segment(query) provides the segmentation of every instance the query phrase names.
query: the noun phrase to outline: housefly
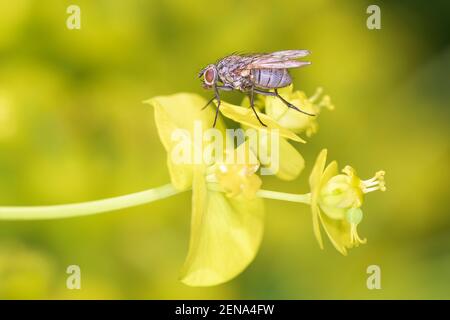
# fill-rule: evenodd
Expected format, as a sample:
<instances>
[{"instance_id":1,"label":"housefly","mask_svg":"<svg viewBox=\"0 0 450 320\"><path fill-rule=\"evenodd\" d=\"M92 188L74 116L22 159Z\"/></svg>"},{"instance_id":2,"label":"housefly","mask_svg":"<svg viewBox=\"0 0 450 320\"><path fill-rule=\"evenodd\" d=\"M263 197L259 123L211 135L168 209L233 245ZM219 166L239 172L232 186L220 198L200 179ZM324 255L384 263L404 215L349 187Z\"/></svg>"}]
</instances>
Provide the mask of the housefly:
<instances>
[{"instance_id":1,"label":"housefly","mask_svg":"<svg viewBox=\"0 0 450 320\"><path fill-rule=\"evenodd\" d=\"M286 50L269 53L257 54L232 54L221 59L214 64L210 64L200 71L199 76L202 80L204 89L214 89L214 95L204 108L205 108L215 99L217 102L216 112L213 126L215 126L221 102L219 92L221 90L227 91L238 90L249 95L251 107L260 123L264 126L266 126L259 117L254 107L254 93L258 94L277 97L288 107L313 117L314 115L301 110L286 100L278 93L278 89L288 86L292 83L292 79L289 73L288 69L301 67L310 64L310 62L295 60L309 55L309 50Z\"/></svg>"}]
</instances>

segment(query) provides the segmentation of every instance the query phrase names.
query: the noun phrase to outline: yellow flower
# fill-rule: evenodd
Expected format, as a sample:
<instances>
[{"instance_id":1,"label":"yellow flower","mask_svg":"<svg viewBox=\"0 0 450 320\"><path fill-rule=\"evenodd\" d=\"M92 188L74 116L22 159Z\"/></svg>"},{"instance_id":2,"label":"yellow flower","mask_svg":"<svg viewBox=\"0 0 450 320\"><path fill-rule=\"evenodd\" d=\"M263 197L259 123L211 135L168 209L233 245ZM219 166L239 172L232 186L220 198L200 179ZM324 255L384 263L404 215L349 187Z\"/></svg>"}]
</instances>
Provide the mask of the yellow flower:
<instances>
[{"instance_id":1,"label":"yellow flower","mask_svg":"<svg viewBox=\"0 0 450 320\"><path fill-rule=\"evenodd\" d=\"M336 160L332 162L325 168L327 152L326 150L322 150L317 159L310 176L311 198L311 203L313 223L313 230L321 248L323 248L323 244L320 229L320 224L324 228L325 232L336 249L344 255L348 254L346 249L354 247L367 241L359 237L357 230L357 225L362 221L363 213L360 207L362 206L365 194L376 190L385 191L384 171L377 172L373 178L366 180L361 180L350 166L346 166L343 170L343 174L338 174L338 168Z\"/></svg>"},{"instance_id":2,"label":"yellow flower","mask_svg":"<svg viewBox=\"0 0 450 320\"><path fill-rule=\"evenodd\" d=\"M258 148L253 151L259 159L272 152L270 148L272 144L270 130L277 129L280 137L277 142L279 147L278 166L278 171L274 172L277 177L284 180L292 180L298 177L304 168L304 160L300 153L286 140L289 139L297 142L306 143L303 139L290 130L283 127L270 117L263 113L258 113L260 118L268 127L262 126L249 106L248 99L244 99L241 106L236 106L226 103L222 103L220 109L225 116L241 124L244 129L251 128L258 130ZM270 167L266 162L261 166Z\"/></svg>"},{"instance_id":3,"label":"yellow flower","mask_svg":"<svg viewBox=\"0 0 450 320\"><path fill-rule=\"evenodd\" d=\"M293 91L293 85L279 90L280 94L287 100L304 111L315 115L317 116L310 116L287 107L278 97L268 96L265 99L265 113L272 118L277 121L279 125L296 133L300 133L305 132L308 137L309 137L316 133L318 128L317 117L323 108L333 110L334 106L331 102L330 97L327 95L323 96L318 102L318 100L322 93L322 88L318 88L313 96L309 98L306 95L303 91Z\"/></svg>"},{"instance_id":4,"label":"yellow flower","mask_svg":"<svg viewBox=\"0 0 450 320\"><path fill-rule=\"evenodd\" d=\"M262 181L256 173L261 166L261 174L275 174L282 179L291 180L298 176L304 166L303 157L287 140L305 142L291 130L312 132L315 127L311 121L284 114L273 118L263 113L259 116L268 126L262 126L251 110L222 102L221 109L224 115L241 123L246 130L226 130L221 118L215 122L215 110L200 111L206 101L198 95L185 93L168 96L159 96L145 102L153 106L158 134L168 155L167 161L171 182L163 186L121 196L93 201L49 206L0 206L0 220L30 220L64 218L94 214L135 206L176 195L182 191L192 190L192 213L189 249L180 276L182 283L192 286L212 286L231 280L244 270L256 256L262 238L264 226L264 206L262 198L303 203L311 206L314 233L322 249L321 225L337 250L346 256L348 248L367 242L358 235L357 227L363 218L362 206L365 194L378 190L385 191L384 172L379 170L372 179L361 180L353 169L347 165L339 175L336 160L325 167L327 151L322 149L317 159L309 179L311 192L306 194L295 194L261 189ZM307 98L300 92L293 93L291 88L287 92L295 103L302 102L307 111L318 113L321 106L333 107L326 96L319 104L313 104L317 97ZM273 113L278 108L273 101L259 98L258 105L263 109L261 101L266 102L266 110ZM235 138L240 146L234 148ZM223 149L225 139L227 149ZM292 130L282 126L291 126ZM212 128L213 119L216 126Z\"/></svg>"},{"instance_id":5,"label":"yellow flower","mask_svg":"<svg viewBox=\"0 0 450 320\"><path fill-rule=\"evenodd\" d=\"M201 96L189 93L179 93L169 96L160 96L152 98L143 102L150 105L154 108L155 121L160 139L168 154L167 163L172 183L178 190L185 190L191 188L193 177L193 170L199 165L189 164L178 164L173 161L172 156L172 151L177 143L172 138L172 133L179 129L186 130L193 134L194 128L194 124L196 120L203 124L203 128L209 128L214 118L214 111L210 109L201 111L201 104L205 101ZM225 129L223 122L218 119L216 128L224 133Z\"/></svg>"},{"instance_id":6,"label":"yellow flower","mask_svg":"<svg viewBox=\"0 0 450 320\"><path fill-rule=\"evenodd\" d=\"M290 139L294 141L305 143L305 141L297 135L290 130L277 123L274 119L262 113L257 112L260 118L267 126L267 127L262 126L251 108L245 108L240 106L236 106L225 102L221 102L220 110L224 116L242 124L242 125L260 130L264 132L267 132L272 129L278 129L280 136Z\"/></svg>"},{"instance_id":7,"label":"yellow flower","mask_svg":"<svg viewBox=\"0 0 450 320\"><path fill-rule=\"evenodd\" d=\"M248 199L241 195L234 197L228 197L223 193L209 188L203 172L195 171L192 189L192 208L191 233L188 253L183 267L181 271L180 278L183 283L190 286L210 286L220 284L232 279L242 272L253 260L259 248L262 238L264 226L264 205L261 198Z\"/></svg>"},{"instance_id":8,"label":"yellow flower","mask_svg":"<svg viewBox=\"0 0 450 320\"><path fill-rule=\"evenodd\" d=\"M279 169L275 173L277 177L283 180L293 180L298 177L303 170L305 163L302 156L286 139L305 143L304 139L300 141L294 133L300 133L305 132L308 137L315 133L318 127L317 120L317 116L323 107L333 111L334 106L331 102L330 97L326 95L319 99L322 94L322 88L318 88L313 96L309 98L301 91L293 91L293 85L279 90L280 94L284 96L286 100L301 108L305 111L317 115L315 116L310 116L289 108L277 97L258 95L255 101L255 107L259 110L265 110L265 113L258 113L261 119L267 124L269 128L283 128L283 132L280 132L279 147ZM270 143L270 136L267 132L266 128L259 123L250 108L250 101L246 96L241 103L242 108L226 104L222 109L222 113L227 117L241 123L244 128L249 127L260 129L260 135L259 139L264 142L258 150L255 150L260 158L259 153L267 154Z\"/></svg>"},{"instance_id":9,"label":"yellow flower","mask_svg":"<svg viewBox=\"0 0 450 320\"><path fill-rule=\"evenodd\" d=\"M172 134L176 128L186 129L190 136L194 135L194 121L201 121L203 128L211 128L214 118L214 111L210 109L201 111L206 102L202 97L194 94L181 93L169 96L151 98L147 102L154 107L155 119L159 136L169 156L167 161L172 183L180 190L192 189L192 208L191 233L188 253L183 267L181 271L180 280L185 284L192 286L212 286L231 280L244 270L256 256L262 237L264 225L264 207L262 199L254 196L260 185L260 180L254 173L257 166L245 162L240 164L229 163L197 164L176 164L170 156L175 145L172 139ZM219 118L215 128L225 136L225 128ZM214 182L209 181L212 173L217 174ZM228 193L214 188L218 185ZM221 165L225 165L225 170L221 170Z\"/></svg>"},{"instance_id":10,"label":"yellow flower","mask_svg":"<svg viewBox=\"0 0 450 320\"><path fill-rule=\"evenodd\" d=\"M253 153L248 147L248 143L243 143L235 150L227 150L226 160L232 157L232 161L225 161L219 162L214 165L214 170L211 181L217 181L228 197L235 197L241 194L248 199L252 199L256 197L256 192L260 189L262 182L258 175L256 173L259 167L259 163ZM241 151L244 159L240 159L238 158Z\"/></svg>"}]
</instances>

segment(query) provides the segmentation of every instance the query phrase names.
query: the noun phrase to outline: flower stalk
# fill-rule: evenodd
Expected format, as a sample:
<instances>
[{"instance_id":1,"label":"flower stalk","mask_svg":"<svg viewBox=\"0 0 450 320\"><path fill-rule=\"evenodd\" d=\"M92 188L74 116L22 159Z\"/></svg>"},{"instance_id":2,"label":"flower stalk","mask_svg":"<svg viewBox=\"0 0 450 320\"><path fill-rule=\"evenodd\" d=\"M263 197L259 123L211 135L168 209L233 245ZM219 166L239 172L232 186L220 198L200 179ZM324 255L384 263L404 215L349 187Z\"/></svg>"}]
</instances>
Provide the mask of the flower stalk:
<instances>
[{"instance_id":1,"label":"flower stalk","mask_svg":"<svg viewBox=\"0 0 450 320\"><path fill-rule=\"evenodd\" d=\"M118 210L148 203L175 195L180 192L171 184L167 184L160 187L121 196L93 201L69 204L44 206L22 206L0 207L0 220L43 220L76 217L91 215Z\"/></svg>"},{"instance_id":2,"label":"flower stalk","mask_svg":"<svg viewBox=\"0 0 450 320\"><path fill-rule=\"evenodd\" d=\"M293 202L301 203L305 204L310 205L311 199L311 195L310 193L304 194L297 194L280 192L261 189L255 194L258 196L262 198L263 198L286 201Z\"/></svg>"},{"instance_id":3,"label":"flower stalk","mask_svg":"<svg viewBox=\"0 0 450 320\"><path fill-rule=\"evenodd\" d=\"M68 204L43 206L0 206L0 220L40 220L59 219L77 217L92 215L114 211L146 204L172 196L187 190L179 191L171 184L167 184L162 186L143 191L115 197L92 201ZM311 198L310 193L306 194L294 194L260 189L256 194L258 197L263 198L286 201L309 204ZM218 189L211 188L215 191L220 191Z\"/></svg>"}]
</instances>

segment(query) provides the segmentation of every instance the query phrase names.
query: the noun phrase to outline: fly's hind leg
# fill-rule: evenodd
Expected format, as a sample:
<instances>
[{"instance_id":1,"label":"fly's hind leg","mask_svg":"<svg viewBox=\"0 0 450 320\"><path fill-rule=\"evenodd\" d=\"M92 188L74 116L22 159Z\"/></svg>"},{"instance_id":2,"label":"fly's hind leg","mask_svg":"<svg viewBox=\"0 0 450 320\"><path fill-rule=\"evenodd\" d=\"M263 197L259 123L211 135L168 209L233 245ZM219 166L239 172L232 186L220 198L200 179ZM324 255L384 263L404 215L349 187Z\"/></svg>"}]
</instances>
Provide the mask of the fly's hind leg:
<instances>
[{"instance_id":1,"label":"fly's hind leg","mask_svg":"<svg viewBox=\"0 0 450 320\"><path fill-rule=\"evenodd\" d=\"M256 93L268 96L275 96L278 98L288 107L295 110L307 115L311 116L315 116L315 114L312 114L302 110L297 107L286 100L279 94L277 89L274 89L274 92L267 91L256 89L255 90Z\"/></svg>"},{"instance_id":2,"label":"fly's hind leg","mask_svg":"<svg viewBox=\"0 0 450 320\"><path fill-rule=\"evenodd\" d=\"M284 104L290 108L291 108L307 115L311 116L315 116L315 114L312 114L304 111L295 106L286 100L280 95L279 94L277 89L274 89L274 91L276 95Z\"/></svg>"},{"instance_id":3,"label":"fly's hind leg","mask_svg":"<svg viewBox=\"0 0 450 320\"><path fill-rule=\"evenodd\" d=\"M253 86L250 90L249 95L250 101L250 105L259 122L265 127L267 127L267 125L262 122L258 115L257 111L255 110L254 103L254 88Z\"/></svg>"}]
</instances>

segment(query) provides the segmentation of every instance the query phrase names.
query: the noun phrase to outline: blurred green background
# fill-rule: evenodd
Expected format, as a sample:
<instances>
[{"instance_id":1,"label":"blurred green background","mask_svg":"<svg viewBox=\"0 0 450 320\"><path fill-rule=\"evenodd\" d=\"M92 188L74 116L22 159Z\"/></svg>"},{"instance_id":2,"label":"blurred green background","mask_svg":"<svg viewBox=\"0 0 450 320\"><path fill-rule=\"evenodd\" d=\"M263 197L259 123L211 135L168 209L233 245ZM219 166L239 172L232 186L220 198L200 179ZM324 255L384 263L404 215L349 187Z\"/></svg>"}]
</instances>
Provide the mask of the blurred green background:
<instances>
[{"instance_id":1,"label":"blurred green background","mask_svg":"<svg viewBox=\"0 0 450 320\"><path fill-rule=\"evenodd\" d=\"M337 159L340 165L350 164L366 179L379 169L385 169L388 191L368 195L364 207L365 217L359 228L360 235L368 238L368 244L353 250L344 258L326 240L326 250L320 250L313 235L309 208L301 205L268 200L265 236L257 257L245 272L227 284L209 288L190 288L178 282L177 277L187 252L190 222L190 194L186 193L144 206L96 216L54 221L0 222L0 298L17 298L232 299L311 299L450 298L449 134L450 68L450 10L448 1L375 1L381 8L382 30L368 30L366 25L368 1L210 1L139 1L63 1L1 0L0 5L0 205L38 205L85 201L131 193L167 183L169 179L165 164L166 155L156 133L152 109L140 102L153 96L186 91L211 96L200 87L196 74L203 66L233 51L271 51L294 48L311 50L312 67L294 71L295 85L311 95L317 86L323 86L337 108L332 112L324 111L319 118L320 131L305 145L298 145L308 164L301 177L293 182L282 182L273 177L265 178L264 188L290 192L308 192L307 179L317 153L324 147L328 147L330 160ZM66 267L71 264L80 265L82 274L82 290L66 290ZM81 6L81 30L68 30L66 9L71 3ZM366 268L373 264L381 266L381 290L368 290ZM237 93L225 93L224 99L238 103L243 97Z\"/></svg>"}]
</instances>

